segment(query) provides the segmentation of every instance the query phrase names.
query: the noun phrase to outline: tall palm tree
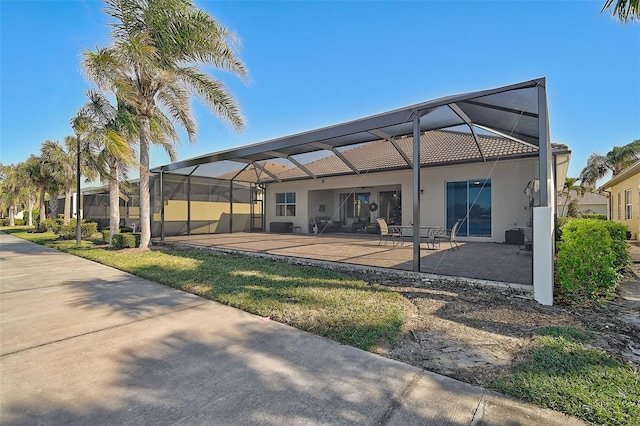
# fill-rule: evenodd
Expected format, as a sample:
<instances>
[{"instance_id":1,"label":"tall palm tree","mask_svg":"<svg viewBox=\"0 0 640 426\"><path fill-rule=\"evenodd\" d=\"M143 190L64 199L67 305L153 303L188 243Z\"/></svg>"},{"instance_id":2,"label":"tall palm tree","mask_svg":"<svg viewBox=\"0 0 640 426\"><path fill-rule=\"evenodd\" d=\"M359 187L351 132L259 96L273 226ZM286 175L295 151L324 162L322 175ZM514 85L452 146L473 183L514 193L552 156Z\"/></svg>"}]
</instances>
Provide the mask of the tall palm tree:
<instances>
[{"instance_id":1,"label":"tall palm tree","mask_svg":"<svg viewBox=\"0 0 640 426\"><path fill-rule=\"evenodd\" d=\"M612 16L617 17L617 19L623 23L625 23L628 21L640 21L640 0L610 0L606 0L601 12L602 13L611 8L615 1L615 5L611 11Z\"/></svg>"},{"instance_id":2,"label":"tall palm tree","mask_svg":"<svg viewBox=\"0 0 640 426\"><path fill-rule=\"evenodd\" d=\"M640 139L637 139L632 142L623 146L614 146L612 150L605 155L601 155L597 153L592 153L587 160L587 164L580 174L581 185L586 187L593 188L598 180L605 176L610 172L615 176L634 163L640 158Z\"/></svg>"},{"instance_id":3,"label":"tall palm tree","mask_svg":"<svg viewBox=\"0 0 640 426\"><path fill-rule=\"evenodd\" d=\"M104 95L94 90L89 90L87 94L89 101L81 109L77 116L72 119L72 126L78 135L87 141L83 152L85 160L97 171L102 181L109 183L110 205L110 236L119 233L120 213L119 203L120 195L120 179L126 179L127 168L135 164L135 157L132 146L129 141L137 136L137 127L135 123L135 118L125 107L114 107ZM110 239L109 244L113 244Z\"/></svg>"},{"instance_id":4,"label":"tall palm tree","mask_svg":"<svg viewBox=\"0 0 640 426\"><path fill-rule=\"evenodd\" d=\"M200 65L208 65L228 71L243 79L247 77L247 70L235 53L236 46L234 35L204 11L195 7L192 0L105 0L107 14L113 18L111 36L113 45L84 53L83 67L89 78L97 84L101 89L111 91L135 110L140 127L139 149L140 161L140 207L141 249L149 246L151 232L149 182L149 146L154 142L151 131L151 122L159 108L166 111L173 120L185 129L191 143L195 140L196 126L189 103L190 95L195 95L207 105L213 114L240 130L245 124L238 105L222 83L203 71Z\"/></svg>"}]
</instances>

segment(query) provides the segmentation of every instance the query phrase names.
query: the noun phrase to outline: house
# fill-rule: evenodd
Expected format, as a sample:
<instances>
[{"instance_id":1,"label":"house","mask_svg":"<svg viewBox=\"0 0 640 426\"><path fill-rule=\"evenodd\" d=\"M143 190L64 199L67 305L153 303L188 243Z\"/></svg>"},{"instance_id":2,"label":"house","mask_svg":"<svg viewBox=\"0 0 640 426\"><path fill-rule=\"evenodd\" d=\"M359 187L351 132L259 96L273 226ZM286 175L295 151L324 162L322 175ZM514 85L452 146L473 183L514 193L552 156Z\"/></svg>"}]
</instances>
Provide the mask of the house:
<instances>
[{"instance_id":1,"label":"house","mask_svg":"<svg viewBox=\"0 0 640 426\"><path fill-rule=\"evenodd\" d=\"M609 218L613 221L621 223L627 226L632 238L636 240L640 238L640 161L638 161L601 186L599 190L605 192L609 201L608 206Z\"/></svg>"},{"instance_id":2,"label":"house","mask_svg":"<svg viewBox=\"0 0 640 426\"><path fill-rule=\"evenodd\" d=\"M420 134L421 166L422 170L420 183L421 225L440 226L450 229L459 218L463 220L457 237L463 241L505 242L505 232L514 228L530 229L532 220L532 207L539 202L537 191L527 191L527 186L537 179L537 149L502 137L489 135L477 135L477 141L470 132L435 130ZM384 218L388 223L409 225L413 220L412 175L404 157L412 162L412 135L395 139L395 146L382 139L343 151L340 156L329 156L303 165L307 172L297 168L291 168L276 174L277 179L265 184L265 216L268 229L279 222L290 222L304 232L312 232L313 219L317 217L328 218L334 223L346 224L349 218L358 218L364 232L380 218ZM565 145L552 144L554 156L567 157L570 153ZM349 166L356 168L360 172L355 175ZM479 155L480 150L485 153L484 159ZM308 173L317 177L310 180Z\"/></svg>"},{"instance_id":3,"label":"house","mask_svg":"<svg viewBox=\"0 0 640 426\"><path fill-rule=\"evenodd\" d=\"M558 217L567 217L568 205L569 201L576 200L578 213L582 215L591 215L596 214L608 216L608 204L607 197L598 193L590 191L586 191L582 194L575 190L570 190L568 200L566 194L562 192L558 194L557 203L558 207L557 211Z\"/></svg>"}]
</instances>

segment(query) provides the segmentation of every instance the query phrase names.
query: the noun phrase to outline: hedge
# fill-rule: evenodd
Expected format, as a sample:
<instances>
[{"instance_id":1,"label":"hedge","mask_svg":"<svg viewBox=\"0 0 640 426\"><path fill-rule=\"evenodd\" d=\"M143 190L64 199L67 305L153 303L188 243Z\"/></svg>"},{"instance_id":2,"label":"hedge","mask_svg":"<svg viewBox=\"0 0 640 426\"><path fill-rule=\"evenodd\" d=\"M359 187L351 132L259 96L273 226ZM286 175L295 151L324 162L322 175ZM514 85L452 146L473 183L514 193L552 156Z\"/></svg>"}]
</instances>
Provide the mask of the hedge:
<instances>
[{"instance_id":1,"label":"hedge","mask_svg":"<svg viewBox=\"0 0 640 426\"><path fill-rule=\"evenodd\" d=\"M112 245L116 248L122 249L123 248L135 248L139 246L140 242L140 233L122 233L113 235L112 241Z\"/></svg>"},{"instance_id":2,"label":"hedge","mask_svg":"<svg viewBox=\"0 0 640 426\"><path fill-rule=\"evenodd\" d=\"M77 236L77 223L75 219L73 219L67 224L58 225L54 231L61 239L75 239ZM97 223L93 222L81 222L81 238L91 238L93 234L97 233Z\"/></svg>"},{"instance_id":3,"label":"hedge","mask_svg":"<svg viewBox=\"0 0 640 426\"><path fill-rule=\"evenodd\" d=\"M593 219L576 219L568 222L563 226L561 240L558 244L558 252L556 262L556 270L557 290L559 294L574 300L583 301L610 297L619 283L621 274L629 263L629 255L627 251L626 235L627 227L617 223Z\"/></svg>"}]
</instances>

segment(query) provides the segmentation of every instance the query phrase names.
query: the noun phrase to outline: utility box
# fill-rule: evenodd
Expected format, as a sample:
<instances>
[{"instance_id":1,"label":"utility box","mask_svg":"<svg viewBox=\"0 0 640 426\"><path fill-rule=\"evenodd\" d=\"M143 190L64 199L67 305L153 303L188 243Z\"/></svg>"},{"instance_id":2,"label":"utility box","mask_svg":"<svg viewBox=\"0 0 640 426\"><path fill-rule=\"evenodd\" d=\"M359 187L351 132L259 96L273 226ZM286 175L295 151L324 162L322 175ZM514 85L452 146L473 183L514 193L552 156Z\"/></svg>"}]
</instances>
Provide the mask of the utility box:
<instances>
[{"instance_id":1,"label":"utility box","mask_svg":"<svg viewBox=\"0 0 640 426\"><path fill-rule=\"evenodd\" d=\"M510 230L505 231L505 240L506 244L513 245L524 245L524 232L520 229L515 228Z\"/></svg>"}]
</instances>

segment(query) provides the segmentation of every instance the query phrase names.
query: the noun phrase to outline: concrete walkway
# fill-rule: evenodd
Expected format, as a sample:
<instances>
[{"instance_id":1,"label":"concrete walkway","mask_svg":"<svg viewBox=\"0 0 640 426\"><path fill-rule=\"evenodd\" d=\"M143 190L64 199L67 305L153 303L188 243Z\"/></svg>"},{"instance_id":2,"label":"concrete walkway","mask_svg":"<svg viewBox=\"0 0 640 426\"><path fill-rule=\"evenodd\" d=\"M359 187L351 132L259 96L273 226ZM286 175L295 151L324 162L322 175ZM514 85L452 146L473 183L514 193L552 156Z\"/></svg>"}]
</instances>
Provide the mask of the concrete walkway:
<instances>
[{"instance_id":1,"label":"concrete walkway","mask_svg":"<svg viewBox=\"0 0 640 426\"><path fill-rule=\"evenodd\" d=\"M127 274L123 272L0 233L0 423L4 425L35 424L70 424L309 425L571 425L583 423L557 413L521 403L498 394L372 354Z\"/></svg>"}]
</instances>

